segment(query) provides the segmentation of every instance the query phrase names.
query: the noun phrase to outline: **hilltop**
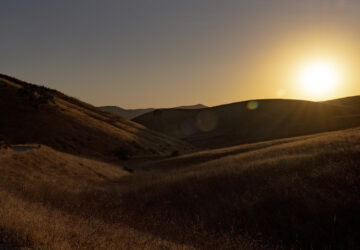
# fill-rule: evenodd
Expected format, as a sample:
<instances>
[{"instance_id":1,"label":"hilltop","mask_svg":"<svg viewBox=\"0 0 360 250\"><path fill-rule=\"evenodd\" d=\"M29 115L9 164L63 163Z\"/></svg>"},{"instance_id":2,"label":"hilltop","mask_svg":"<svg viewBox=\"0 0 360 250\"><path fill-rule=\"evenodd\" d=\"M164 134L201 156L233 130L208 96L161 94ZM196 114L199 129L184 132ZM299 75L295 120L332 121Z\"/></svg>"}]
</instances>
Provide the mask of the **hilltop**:
<instances>
[{"instance_id":1,"label":"hilltop","mask_svg":"<svg viewBox=\"0 0 360 250\"><path fill-rule=\"evenodd\" d=\"M0 130L8 144L37 143L49 146L57 150L78 155L106 159L123 159L134 157L169 155L173 152L182 152L189 149L188 144L146 128L139 124L116 115L109 114L91 105L48 88L32 84L4 75L0 75Z\"/></svg>"},{"instance_id":2,"label":"hilltop","mask_svg":"<svg viewBox=\"0 0 360 250\"><path fill-rule=\"evenodd\" d=\"M360 96L352 96L348 97L342 98L326 101L322 103L334 105L341 106L345 107L351 110L355 113L360 113Z\"/></svg>"},{"instance_id":3,"label":"hilltop","mask_svg":"<svg viewBox=\"0 0 360 250\"><path fill-rule=\"evenodd\" d=\"M185 140L198 147L207 148L217 148L230 146L247 143L291 137L348 128L360 125L360 111L351 105L341 105L337 102L329 102L323 103L298 100L268 99L270 100L255 100L235 103L197 110L171 109L156 110L133 119L133 121L142 124L147 127L177 138ZM354 100L359 100L360 97L354 97Z\"/></svg>"}]
</instances>

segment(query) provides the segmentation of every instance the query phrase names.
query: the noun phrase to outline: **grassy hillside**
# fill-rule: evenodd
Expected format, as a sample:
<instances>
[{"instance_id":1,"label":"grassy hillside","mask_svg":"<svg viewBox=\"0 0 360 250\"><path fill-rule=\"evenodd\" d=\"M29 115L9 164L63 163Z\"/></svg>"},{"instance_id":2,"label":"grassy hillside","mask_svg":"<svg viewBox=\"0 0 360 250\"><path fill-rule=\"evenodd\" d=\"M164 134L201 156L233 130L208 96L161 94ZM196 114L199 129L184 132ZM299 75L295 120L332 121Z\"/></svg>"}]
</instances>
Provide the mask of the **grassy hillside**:
<instances>
[{"instance_id":1,"label":"grassy hillside","mask_svg":"<svg viewBox=\"0 0 360 250\"><path fill-rule=\"evenodd\" d=\"M150 130L138 124L115 115L110 114L88 104L67 96L57 91L24 82L4 75L0 75L0 131L9 144L28 143L39 143L47 145L61 151L84 156L98 157L106 159L136 157L154 155L168 155L175 151L182 152L188 148L186 144L182 142Z\"/></svg>"},{"instance_id":2,"label":"grassy hillside","mask_svg":"<svg viewBox=\"0 0 360 250\"><path fill-rule=\"evenodd\" d=\"M121 116L127 119L133 119L144 114L157 110L153 108L139 109L125 109L115 106L101 106L103 107L98 107L102 110ZM206 106L201 104L196 104L198 105L183 106L177 107L174 109L199 109L206 108Z\"/></svg>"},{"instance_id":3,"label":"grassy hillside","mask_svg":"<svg viewBox=\"0 0 360 250\"><path fill-rule=\"evenodd\" d=\"M0 154L0 197L7 203L0 203L0 231L7 242L44 249L83 248L109 249L128 248L167 248L174 249L194 247L204 249L255 249L272 248L357 249L360 245L360 170L360 128L346 130L207 151L180 156L145 164L133 173L128 173L112 165L94 162L54 151L46 146L36 150Z\"/></svg>"},{"instance_id":4,"label":"grassy hillside","mask_svg":"<svg viewBox=\"0 0 360 250\"><path fill-rule=\"evenodd\" d=\"M45 146L31 145L26 145L29 150L22 152L0 152L0 209L0 248L4 242L6 247L21 247L33 249L127 249L131 246L140 249L152 249L156 246L166 248L174 246L174 244L153 236L133 229L124 224L110 223L94 218L90 210L100 206L104 215L106 216L108 203L102 203L104 198L101 194L106 190L107 194L119 179L130 175L120 167L59 152ZM119 205L122 201L109 198L111 202Z\"/></svg>"},{"instance_id":5,"label":"grassy hillside","mask_svg":"<svg viewBox=\"0 0 360 250\"><path fill-rule=\"evenodd\" d=\"M360 125L360 111L346 106L335 103L322 103L294 100L256 100L258 101L242 102L225 105L199 110L175 110L171 109L163 110L159 110L143 115L133 120L144 125L147 127L178 138L184 139L199 147L206 148L217 148L241 144L303 135L341 129L348 128Z\"/></svg>"},{"instance_id":6,"label":"grassy hillside","mask_svg":"<svg viewBox=\"0 0 360 250\"><path fill-rule=\"evenodd\" d=\"M323 102L324 103L334 105L342 106L352 110L352 112L357 114L360 113L360 97L358 96L350 96L352 97L348 97L337 99L331 100Z\"/></svg>"}]
</instances>

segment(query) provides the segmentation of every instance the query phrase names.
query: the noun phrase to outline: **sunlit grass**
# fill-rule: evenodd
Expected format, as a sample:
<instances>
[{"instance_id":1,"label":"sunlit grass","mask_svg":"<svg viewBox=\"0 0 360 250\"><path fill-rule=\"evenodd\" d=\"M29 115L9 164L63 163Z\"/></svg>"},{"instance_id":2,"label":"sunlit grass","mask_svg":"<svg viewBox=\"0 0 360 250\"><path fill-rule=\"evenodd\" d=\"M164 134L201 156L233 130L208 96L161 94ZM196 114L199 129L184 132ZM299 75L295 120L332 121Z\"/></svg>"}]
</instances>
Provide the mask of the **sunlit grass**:
<instances>
[{"instance_id":1,"label":"sunlit grass","mask_svg":"<svg viewBox=\"0 0 360 250\"><path fill-rule=\"evenodd\" d=\"M181 156L160 162L158 169L153 165L147 165L150 169L129 174L118 167L60 153L47 148L18 154L8 153L0 155L0 194L2 202L0 206L0 232L6 242L43 249L85 248L108 249L135 248L139 249L166 248L178 249L191 247L228 249L235 248L255 249L267 247L322 248L351 247L359 244L358 226L360 221L359 166L360 134L358 129L343 131L214 150Z\"/></svg>"}]
</instances>

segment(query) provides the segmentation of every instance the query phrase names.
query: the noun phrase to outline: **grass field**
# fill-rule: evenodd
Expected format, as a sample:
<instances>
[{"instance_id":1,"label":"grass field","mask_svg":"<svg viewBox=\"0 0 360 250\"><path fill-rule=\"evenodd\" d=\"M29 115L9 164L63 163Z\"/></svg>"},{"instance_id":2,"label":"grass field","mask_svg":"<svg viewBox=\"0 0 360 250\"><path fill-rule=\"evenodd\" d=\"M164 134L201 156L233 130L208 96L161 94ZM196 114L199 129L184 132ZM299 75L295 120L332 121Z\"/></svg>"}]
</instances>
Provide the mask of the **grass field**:
<instances>
[{"instance_id":1,"label":"grass field","mask_svg":"<svg viewBox=\"0 0 360 250\"><path fill-rule=\"evenodd\" d=\"M292 248L353 249L359 247L360 231L360 128L341 131L213 150L144 163L126 163L140 166L132 173L124 171L122 167L103 163L58 152L47 147L24 152L9 152L0 154L0 194L2 202L0 206L0 231L6 244L45 249L83 248L98 249L154 248L173 249L185 248L218 249L229 249Z\"/></svg>"}]
</instances>

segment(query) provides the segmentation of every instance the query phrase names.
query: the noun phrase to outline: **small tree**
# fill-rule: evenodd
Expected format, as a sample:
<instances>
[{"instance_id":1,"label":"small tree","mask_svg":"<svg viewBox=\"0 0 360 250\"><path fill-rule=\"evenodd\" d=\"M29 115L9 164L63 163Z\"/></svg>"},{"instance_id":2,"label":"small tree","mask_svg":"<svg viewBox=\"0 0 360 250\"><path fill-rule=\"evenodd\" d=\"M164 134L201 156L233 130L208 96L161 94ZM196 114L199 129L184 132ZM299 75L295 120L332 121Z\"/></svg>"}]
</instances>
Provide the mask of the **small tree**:
<instances>
[{"instance_id":1,"label":"small tree","mask_svg":"<svg viewBox=\"0 0 360 250\"><path fill-rule=\"evenodd\" d=\"M0 148L7 148L8 147L4 136L0 135Z\"/></svg>"},{"instance_id":2,"label":"small tree","mask_svg":"<svg viewBox=\"0 0 360 250\"><path fill-rule=\"evenodd\" d=\"M172 150L171 157L175 157L179 156L179 151L175 150L173 152Z\"/></svg>"},{"instance_id":3,"label":"small tree","mask_svg":"<svg viewBox=\"0 0 360 250\"><path fill-rule=\"evenodd\" d=\"M120 160L128 160L130 158L130 154L128 150L122 147L118 147L118 148L114 150L114 156Z\"/></svg>"},{"instance_id":4,"label":"small tree","mask_svg":"<svg viewBox=\"0 0 360 250\"><path fill-rule=\"evenodd\" d=\"M38 87L34 85L25 85L17 91L17 94L25 98L33 107L38 108L39 105L43 104L54 103L54 97L46 88L42 87Z\"/></svg>"}]
</instances>

